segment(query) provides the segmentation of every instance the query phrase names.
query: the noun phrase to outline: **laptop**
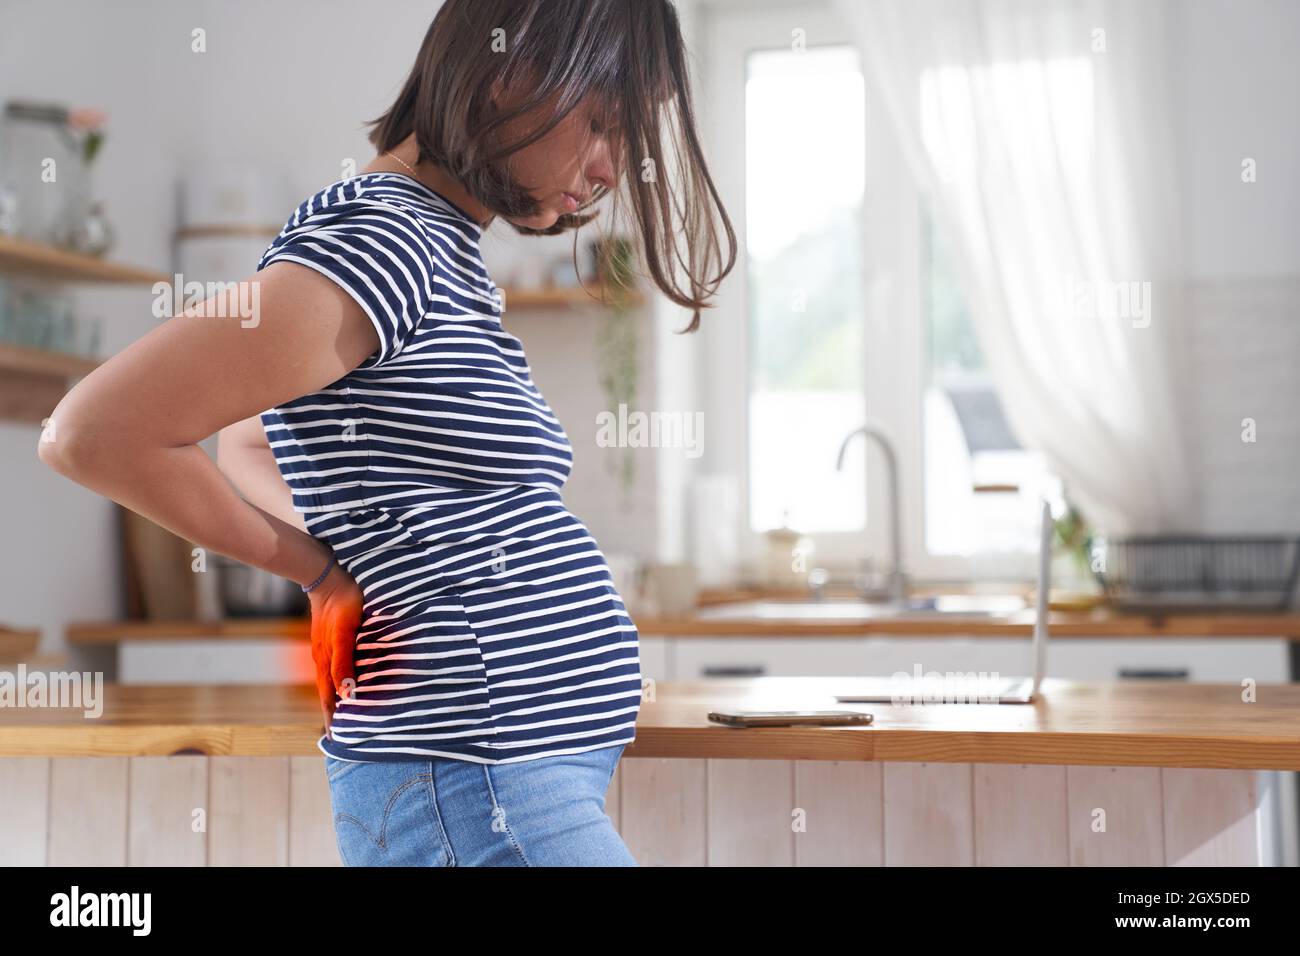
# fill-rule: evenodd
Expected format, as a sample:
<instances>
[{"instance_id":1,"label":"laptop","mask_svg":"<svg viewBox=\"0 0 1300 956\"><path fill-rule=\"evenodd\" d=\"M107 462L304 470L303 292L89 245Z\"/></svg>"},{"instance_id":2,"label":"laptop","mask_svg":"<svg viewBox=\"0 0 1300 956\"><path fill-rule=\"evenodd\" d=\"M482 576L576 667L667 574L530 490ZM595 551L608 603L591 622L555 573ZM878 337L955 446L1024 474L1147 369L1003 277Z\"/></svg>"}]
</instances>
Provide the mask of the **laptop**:
<instances>
[{"instance_id":1,"label":"laptop","mask_svg":"<svg viewBox=\"0 0 1300 956\"><path fill-rule=\"evenodd\" d=\"M935 679L907 677L873 678L867 681L867 692L848 695L836 695L836 701L844 703L948 703L959 704L980 703L1031 704L1040 698L1040 686L1044 676L1049 632L1048 628L1051 552L1053 526L1050 504L1044 499L1041 510L1036 603L1032 645L1033 661L1033 677L1002 677L972 678L967 675Z\"/></svg>"}]
</instances>

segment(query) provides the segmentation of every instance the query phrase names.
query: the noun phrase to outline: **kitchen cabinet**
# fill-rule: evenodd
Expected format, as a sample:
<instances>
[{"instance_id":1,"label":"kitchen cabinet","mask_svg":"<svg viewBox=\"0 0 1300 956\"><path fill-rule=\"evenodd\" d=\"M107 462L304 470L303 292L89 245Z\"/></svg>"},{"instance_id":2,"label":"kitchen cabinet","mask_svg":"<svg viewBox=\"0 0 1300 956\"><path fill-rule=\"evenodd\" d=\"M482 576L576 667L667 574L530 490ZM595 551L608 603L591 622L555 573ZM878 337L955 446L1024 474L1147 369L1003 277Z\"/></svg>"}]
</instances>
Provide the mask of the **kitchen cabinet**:
<instances>
[{"instance_id":1,"label":"kitchen cabinet","mask_svg":"<svg viewBox=\"0 0 1300 956\"><path fill-rule=\"evenodd\" d=\"M684 680L723 676L888 676L899 670L911 673L918 664L926 671L995 672L1010 677L1031 672L1030 645L1025 639L868 637L824 638L713 638L700 636L663 638L663 679ZM1174 677L1199 682L1236 682L1249 677L1259 682L1285 682L1289 680L1288 641L1280 639L1171 640L1163 637L1144 640L1072 638L1050 642L1047 669L1052 677L1086 680L1122 679L1127 673Z\"/></svg>"},{"instance_id":2,"label":"kitchen cabinet","mask_svg":"<svg viewBox=\"0 0 1300 956\"><path fill-rule=\"evenodd\" d=\"M964 636L925 637L881 634L834 636L721 636L685 631L661 636L652 620L640 630L642 668L646 676L666 681L724 676L826 676L887 675L921 665L923 669L994 672L1013 677L1030 672L1030 642L1024 637ZM288 619L233 619L215 622L128 622L70 625L68 639L76 645L116 645L119 650L119 680L123 683L259 683L311 672L306 620ZM1290 681L1288 637L1234 637L1227 629L1222 636L1092 637L1073 635L1051 639L1047 672L1054 677L1091 680L1121 679L1127 674L1181 678L1197 682Z\"/></svg>"},{"instance_id":3,"label":"kitchen cabinet","mask_svg":"<svg viewBox=\"0 0 1300 956\"><path fill-rule=\"evenodd\" d=\"M870 707L877 719L871 727L733 729L708 723L709 709L822 707L844 678L663 682L642 706L635 742L627 748L606 797L606 811L642 865L836 866L923 865L1265 865L1285 862L1276 772L1300 770L1300 686L1264 685L1253 711L1243 711L1236 684L1192 685L1163 681L1090 683L1052 680L1045 689L1051 706ZM323 758L314 747L320 728L319 704L312 687L109 687L99 719L47 708L0 711L0 865L338 865ZM207 826L197 833L190 825L195 808L204 808ZM1095 828L1095 808L1105 808L1105 829Z\"/></svg>"}]
</instances>

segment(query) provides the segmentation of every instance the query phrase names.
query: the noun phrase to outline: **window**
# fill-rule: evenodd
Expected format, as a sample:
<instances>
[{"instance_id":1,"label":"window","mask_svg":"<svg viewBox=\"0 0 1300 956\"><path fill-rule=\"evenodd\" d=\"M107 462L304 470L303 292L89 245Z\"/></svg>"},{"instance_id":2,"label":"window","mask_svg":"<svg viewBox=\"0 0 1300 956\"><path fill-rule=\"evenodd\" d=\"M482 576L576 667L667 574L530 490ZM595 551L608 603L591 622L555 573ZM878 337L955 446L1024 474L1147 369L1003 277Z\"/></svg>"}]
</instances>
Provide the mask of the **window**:
<instances>
[{"instance_id":1,"label":"window","mask_svg":"<svg viewBox=\"0 0 1300 956\"><path fill-rule=\"evenodd\" d=\"M756 532L785 523L807 532L860 530L866 520L861 453L848 458L843 472L834 468L841 441L863 421L865 328L862 264L861 208L865 178L864 83L856 51L849 46L751 52L746 59L745 107L746 225L750 375L748 429L749 523Z\"/></svg>"},{"instance_id":2,"label":"window","mask_svg":"<svg viewBox=\"0 0 1300 956\"><path fill-rule=\"evenodd\" d=\"M1056 484L1040 454L1021 448L1010 430L963 298L952 253L923 196L921 205L922 263L922 320L927 340L923 408L925 499L925 549L934 555L972 555L1035 550L1037 540L1035 500L1042 494L1053 494ZM1011 153L1022 160L1014 174L1025 178L1054 160L1068 165L1072 181L1086 181L1093 150L1093 111L1092 64L1086 57L996 63L987 68L945 67L923 73L919 98L922 134L940 179L956 186L955 192L973 203L980 198L980 185L969 180L977 166L980 104L992 101L1002 117L1015 117L1017 122L998 125L998 134L1009 138ZM1050 158L1037 154L1046 138L1058 147ZM1025 93L1050 88L1050 99Z\"/></svg>"},{"instance_id":3,"label":"window","mask_svg":"<svg viewBox=\"0 0 1300 956\"><path fill-rule=\"evenodd\" d=\"M705 473L736 477L743 501L737 529L746 558L761 560L764 531L784 523L814 538L816 563L837 570L886 567L891 559L884 457L875 446L855 438L839 472L835 461L844 438L869 419L883 427L898 455L904 563L917 579L1032 574L1038 512L1030 498L1053 487L1040 456L1018 446L993 387L993 374L963 296L953 243L916 189L884 104L866 81L862 63L833 7L708 5L702 20L707 95L703 114L714 175L741 227L743 293L733 284L722 296L705 338L703 400L713 431ZM1068 59L994 65L984 76L945 66L920 78L917 101L927 145L938 134L940 177L969 176L985 126L974 95L1026 96L1034 81L1051 83L1056 113L1037 100L1009 112L1025 124L1007 132L1023 149L1021 175L1042 167L1040 123L1049 122L1066 164L1089 164L1092 144L1091 62ZM805 49L790 49L792 23L814 42Z\"/></svg>"},{"instance_id":4,"label":"window","mask_svg":"<svg viewBox=\"0 0 1300 956\"><path fill-rule=\"evenodd\" d=\"M932 554L967 556L990 552L1035 550L1037 546L1034 502L1050 480L1042 455L1022 448L1011 431L973 327L949 248L935 224L928 202L922 201L922 297L926 344L923 424L925 549Z\"/></svg>"}]
</instances>

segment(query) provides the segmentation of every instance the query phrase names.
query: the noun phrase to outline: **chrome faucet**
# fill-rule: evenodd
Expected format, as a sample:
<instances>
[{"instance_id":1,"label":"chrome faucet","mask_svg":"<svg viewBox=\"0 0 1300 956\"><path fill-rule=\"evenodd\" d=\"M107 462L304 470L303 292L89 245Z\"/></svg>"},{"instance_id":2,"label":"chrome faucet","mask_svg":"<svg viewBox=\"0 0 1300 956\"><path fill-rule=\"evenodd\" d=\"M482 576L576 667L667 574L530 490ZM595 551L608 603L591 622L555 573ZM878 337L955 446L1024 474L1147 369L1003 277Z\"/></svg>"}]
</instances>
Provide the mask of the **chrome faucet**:
<instances>
[{"instance_id":1,"label":"chrome faucet","mask_svg":"<svg viewBox=\"0 0 1300 956\"><path fill-rule=\"evenodd\" d=\"M884 456L887 469L890 513L890 531L892 562L888 589L889 597L901 603L907 598L907 581L902 565L901 531L897 457L893 444L880 426L869 422L847 434L841 445L836 462L836 470L842 470L846 451L850 441L860 434L878 444Z\"/></svg>"}]
</instances>

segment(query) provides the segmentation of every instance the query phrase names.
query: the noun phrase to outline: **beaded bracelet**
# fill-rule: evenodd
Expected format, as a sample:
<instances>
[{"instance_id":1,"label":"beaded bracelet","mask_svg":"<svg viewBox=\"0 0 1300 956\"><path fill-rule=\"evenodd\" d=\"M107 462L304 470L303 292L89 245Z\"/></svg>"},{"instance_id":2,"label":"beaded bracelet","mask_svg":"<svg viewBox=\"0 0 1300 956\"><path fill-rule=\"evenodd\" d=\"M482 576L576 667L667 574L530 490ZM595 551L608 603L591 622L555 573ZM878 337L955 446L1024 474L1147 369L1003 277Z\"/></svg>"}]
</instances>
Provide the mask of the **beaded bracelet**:
<instances>
[{"instance_id":1,"label":"beaded bracelet","mask_svg":"<svg viewBox=\"0 0 1300 956\"><path fill-rule=\"evenodd\" d=\"M309 585L300 587L304 593L311 591L324 581L336 562L336 557L332 554L330 560L316 580Z\"/></svg>"}]
</instances>

